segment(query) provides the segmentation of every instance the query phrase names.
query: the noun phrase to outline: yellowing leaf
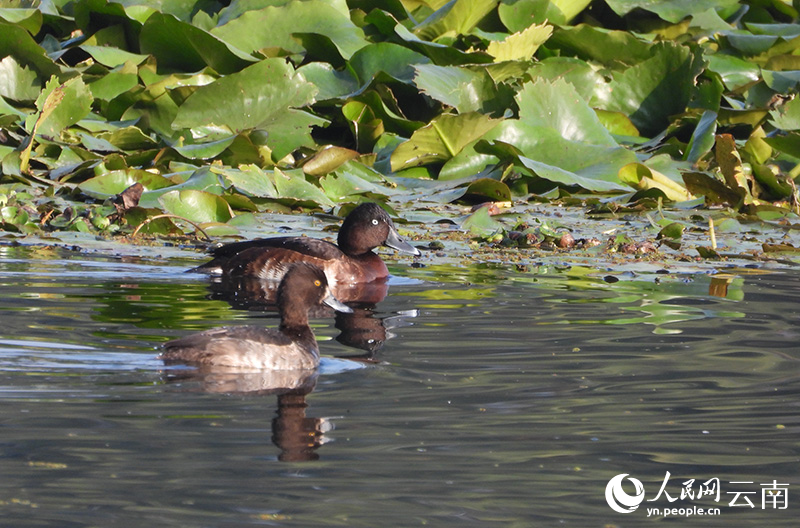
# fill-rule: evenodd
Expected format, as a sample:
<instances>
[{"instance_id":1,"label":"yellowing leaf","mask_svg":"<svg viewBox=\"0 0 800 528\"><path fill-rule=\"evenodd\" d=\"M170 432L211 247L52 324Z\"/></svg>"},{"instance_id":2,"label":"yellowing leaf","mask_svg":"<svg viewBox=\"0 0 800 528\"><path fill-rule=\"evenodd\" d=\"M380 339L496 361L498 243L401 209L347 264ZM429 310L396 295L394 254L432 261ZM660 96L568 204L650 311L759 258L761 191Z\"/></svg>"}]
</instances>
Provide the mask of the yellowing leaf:
<instances>
[{"instance_id":1,"label":"yellowing leaf","mask_svg":"<svg viewBox=\"0 0 800 528\"><path fill-rule=\"evenodd\" d=\"M540 25L533 25L522 31L509 35L504 41L494 41L489 44L487 48L487 52L494 57L495 62L499 62L519 60L530 60L536 51L552 34L553 27L544 23Z\"/></svg>"},{"instance_id":2,"label":"yellowing leaf","mask_svg":"<svg viewBox=\"0 0 800 528\"><path fill-rule=\"evenodd\" d=\"M672 180L663 174L650 168L643 164L639 163L631 163L621 168L619 172L619 180L626 183L639 190L657 189L664 193L667 199L674 201L685 201L694 198L683 185Z\"/></svg>"}]
</instances>

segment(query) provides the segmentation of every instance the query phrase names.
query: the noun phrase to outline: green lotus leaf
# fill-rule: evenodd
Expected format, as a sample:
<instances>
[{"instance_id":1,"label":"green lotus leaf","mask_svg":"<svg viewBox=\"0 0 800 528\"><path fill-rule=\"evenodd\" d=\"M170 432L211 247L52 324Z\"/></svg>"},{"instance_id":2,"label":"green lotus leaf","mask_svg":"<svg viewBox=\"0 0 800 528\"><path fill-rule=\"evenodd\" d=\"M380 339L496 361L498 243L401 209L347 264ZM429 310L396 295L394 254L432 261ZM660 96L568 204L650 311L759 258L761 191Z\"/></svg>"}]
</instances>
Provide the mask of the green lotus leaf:
<instances>
[{"instance_id":1,"label":"green lotus leaf","mask_svg":"<svg viewBox=\"0 0 800 528\"><path fill-rule=\"evenodd\" d=\"M391 167L394 172L407 168L437 162L444 162L453 157L468 144L478 139L501 122L475 112L456 116L445 114L435 119L428 125L416 131L409 140L399 145L391 156Z\"/></svg>"},{"instance_id":2,"label":"green lotus leaf","mask_svg":"<svg viewBox=\"0 0 800 528\"><path fill-rule=\"evenodd\" d=\"M621 69L625 65L637 64L652 57L653 44L629 32L605 29L582 24L577 26L562 28L555 32L547 42L547 46L560 50L562 55L574 57L599 63L615 69Z\"/></svg>"},{"instance_id":3,"label":"green lotus leaf","mask_svg":"<svg viewBox=\"0 0 800 528\"><path fill-rule=\"evenodd\" d=\"M56 137L66 128L78 122L89 114L93 100L91 93L80 77L75 77L60 85L56 78L51 78L37 100L36 105L38 113L27 117L25 127L30 132L35 129L37 134L52 137Z\"/></svg>"},{"instance_id":4,"label":"green lotus leaf","mask_svg":"<svg viewBox=\"0 0 800 528\"><path fill-rule=\"evenodd\" d=\"M529 75L535 80L539 78L553 82L559 79L563 79L572 85L580 97L588 101L592 96L598 85L605 83L603 75L585 61L570 57L549 57L539 62L534 63L528 71Z\"/></svg>"},{"instance_id":5,"label":"green lotus leaf","mask_svg":"<svg viewBox=\"0 0 800 528\"><path fill-rule=\"evenodd\" d=\"M61 70L46 53L45 49L38 44L27 30L20 26L0 20L0 57L12 56L17 63L34 71L42 78L49 78L60 74Z\"/></svg>"},{"instance_id":6,"label":"green lotus leaf","mask_svg":"<svg viewBox=\"0 0 800 528\"><path fill-rule=\"evenodd\" d=\"M489 211L487 207L480 207L462 222L461 229L468 231L474 236L487 237L505 230L506 225L489 215Z\"/></svg>"},{"instance_id":7,"label":"green lotus leaf","mask_svg":"<svg viewBox=\"0 0 800 528\"><path fill-rule=\"evenodd\" d=\"M135 183L141 184L145 190L152 190L165 188L173 186L175 183L161 175L138 169L115 170L107 173L90 179L80 183L77 187L80 191L96 199L105 200L120 193Z\"/></svg>"},{"instance_id":8,"label":"green lotus leaf","mask_svg":"<svg viewBox=\"0 0 800 528\"><path fill-rule=\"evenodd\" d=\"M617 146L616 142L600 121L597 115L584 99L580 97L573 85L562 79L551 82L539 80L526 84L517 97L520 121L531 127L540 127L552 129L565 139L572 141L578 141L593 145Z\"/></svg>"},{"instance_id":9,"label":"green lotus leaf","mask_svg":"<svg viewBox=\"0 0 800 528\"><path fill-rule=\"evenodd\" d=\"M159 202L165 211L197 223L217 222L224 223L230 220L233 216L229 204L221 196L203 191L187 189L188 190L175 190L167 192L160 196Z\"/></svg>"},{"instance_id":10,"label":"green lotus leaf","mask_svg":"<svg viewBox=\"0 0 800 528\"><path fill-rule=\"evenodd\" d=\"M652 12L656 14L665 20L673 23L677 23L687 17L713 8L724 9L738 4L738 0L672 0L664 2L660 1L644 0L607 0L608 6L616 13L620 16L624 16L636 9L640 9Z\"/></svg>"},{"instance_id":11,"label":"green lotus leaf","mask_svg":"<svg viewBox=\"0 0 800 528\"><path fill-rule=\"evenodd\" d=\"M415 66L430 63L430 59L426 56L402 46L387 42L381 42L366 46L355 52L349 61L350 68L358 77L363 89L382 72L393 79L408 84L412 83L415 73Z\"/></svg>"},{"instance_id":12,"label":"green lotus leaf","mask_svg":"<svg viewBox=\"0 0 800 528\"><path fill-rule=\"evenodd\" d=\"M293 108L310 104L314 99L316 88L295 72L291 66L281 59L266 59L239 72L219 79L211 84L198 88L180 107L172 125L174 129L191 128L212 124L227 127L235 133L249 129L258 128L266 130L269 135L266 143L274 152L276 161L302 145L310 144L310 126L326 124L325 120Z\"/></svg>"},{"instance_id":13,"label":"green lotus leaf","mask_svg":"<svg viewBox=\"0 0 800 528\"><path fill-rule=\"evenodd\" d=\"M497 92L494 80L484 70L474 71L463 67L451 66L442 66L421 64L416 67L416 75L414 82L418 88L432 98L454 108L461 114L485 110L486 105L496 99Z\"/></svg>"},{"instance_id":14,"label":"green lotus leaf","mask_svg":"<svg viewBox=\"0 0 800 528\"><path fill-rule=\"evenodd\" d=\"M94 81L90 82L88 86L94 98L103 101L109 101L124 93L129 91L138 85L138 75L134 73L111 72Z\"/></svg>"},{"instance_id":15,"label":"green lotus leaf","mask_svg":"<svg viewBox=\"0 0 800 528\"><path fill-rule=\"evenodd\" d=\"M717 128L717 113L710 111L705 111L701 117L689 142L686 149L685 159L693 164L695 164L712 149L715 143L715 136Z\"/></svg>"},{"instance_id":16,"label":"green lotus leaf","mask_svg":"<svg viewBox=\"0 0 800 528\"><path fill-rule=\"evenodd\" d=\"M317 87L318 91L316 98L319 101L324 101L343 98L358 91L360 87L359 82L354 73L346 69L338 72L331 64L324 62L311 62L302 66L297 69L297 73L301 75L310 83Z\"/></svg>"},{"instance_id":17,"label":"green lotus leaf","mask_svg":"<svg viewBox=\"0 0 800 528\"><path fill-rule=\"evenodd\" d=\"M0 61L0 96L16 101L34 101L39 96L41 89L41 82L37 73L33 70L18 63L13 56L8 56Z\"/></svg>"},{"instance_id":18,"label":"green lotus leaf","mask_svg":"<svg viewBox=\"0 0 800 528\"><path fill-rule=\"evenodd\" d=\"M593 103L603 109L621 112L629 116L634 124L644 135L651 137L665 128L669 122L669 117L684 111L694 91L695 81L702 68L702 61L699 56L699 51L692 51L687 47L669 42L654 45L652 57L623 71L612 73L612 81L597 91Z\"/></svg>"},{"instance_id":19,"label":"green lotus leaf","mask_svg":"<svg viewBox=\"0 0 800 528\"><path fill-rule=\"evenodd\" d=\"M800 99L794 98L770 112L770 121L776 128L789 131L792 130L800 130Z\"/></svg>"},{"instance_id":20,"label":"green lotus leaf","mask_svg":"<svg viewBox=\"0 0 800 528\"><path fill-rule=\"evenodd\" d=\"M305 50L294 36L303 33L323 35L331 41L343 59L350 59L355 52L368 44L361 29L354 25L349 16L323 0L308 0L300 2L291 2L284 5L265 7L261 9L249 10L237 17L213 29L211 34L249 53L269 49L282 49L294 53L301 53Z\"/></svg>"},{"instance_id":21,"label":"green lotus leaf","mask_svg":"<svg viewBox=\"0 0 800 528\"><path fill-rule=\"evenodd\" d=\"M414 33L419 37L426 40L433 41L443 36L453 36L469 34L478 23L496 7L498 0L453 0L445 4L429 17L414 28Z\"/></svg>"},{"instance_id":22,"label":"green lotus leaf","mask_svg":"<svg viewBox=\"0 0 800 528\"><path fill-rule=\"evenodd\" d=\"M303 202L310 202L320 205L332 207L334 204L323 191L306 180L305 175L301 169L289 171L282 171L275 167L274 172L274 180L276 189L280 198L286 198Z\"/></svg>"},{"instance_id":23,"label":"green lotus leaf","mask_svg":"<svg viewBox=\"0 0 800 528\"><path fill-rule=\"evenodd\" d=\"M503 182L490 178L479 178L468 185L467 190L467 194L476 195L494 201L507 201L511 199L511 192L508 186Z\"/></svg>"},{"instance_id":24,"label":"green lotus leaf","mask_svg":"<svg viewBox=\"0 0 800 528\"><path fill-rule=\"evenodd\" d=\"M503 24L512 32L519 32L534 24L541 24L547 21L554 24L565 25L569 20L566 14L552 0L503 0L498 7L498 15ZM576 7L569 11L574 11L581 3L585 8L591 0L562 0L558 4L572 4Z\"/></svg>"},{"instance_id":25,"label":"green lotus leaf","mask_svg":"<svg viewBox=\"0 0 800 528\"><path fill-rule=\"evenodd\" d=\"M508 36L503 41L494 41L490 42L487 48L487 52L494 57L495 62L511 61L516 60L531 60L533 56L540 46L546 42L548 38L552 35L553 27L546 24L533 25L521 31Z\"/></svg>"},{"instance_id":26,"label":"green lotus leaf","mask_svg":"<svg viewBox=\"0 0 800 528\"><path fill-rule=\"evenodd\" d=\"M2 7L0 10L0 19L23 28L31 34L36 35L40 30L42 26L43 20L42 12L38 9L30 8L16 8Z\"/></svg>"},{"instance_id":27,"label":"green lotus leaf","mask_svg":"<svg viewBox=\"0 0 800 528\"><path fill-rule=\"evenodd\" d=\"M239 191L249 196L261 198L278 198L278 193L272 179L272 175L265 172L256 165L243 165L235 169L227 167L221 167L211 166L211 171L222 176L226 181Z\"/></svg>"},{"instance_id":28,"label":"green lotus leaf","mask_svg":"<svg viewBox=\"0 0 800 528\"><path fill-rule=\"evenodd\" d=\"M113 47L96 45L84 44L79 47L93 57L99 63L111 68L117 67L127 63L138 65L145 61L148 57L148 55L132 53L126 50Z\"/></svg>"},{"instance_id":29,"label":"green lotus leaf","mask_svg":"<svg viewBox=\"0 0 800 528\"><path fill-rule=\"evenodd\" d=\"M229 74L240 70L257 60L251 56L228 44L219 38L197 27L179 20L171 15L155 13L144 23L139 37L141 51L156 56L159 68L190 72L198 71L208 66L223 74Z\"/></svg>"},{"instance_id":30,"label":"green lotus leaf","mask_svg":"<svg viewBox=\"0 0 800 528\"><path fill-rule=\"evenodd\" d=\"M232 144L238 135L229 135L213 141L173 146L174 150L183 156L190 159L210 159L219 155Z\"/></svg>"},{"instance_id":31,"label":"green lotus leaf","mask_svg":"<svg viewBox=\"0 0 800 528\"><path fill-rule=\"evenodd\" d=\"M328 146L318 152L302 165L303 170L306 174L314 176L322 176L333 171L344 163L359 156L358 152L347 148L335 146Z\"/></svg>"}]
</instances>

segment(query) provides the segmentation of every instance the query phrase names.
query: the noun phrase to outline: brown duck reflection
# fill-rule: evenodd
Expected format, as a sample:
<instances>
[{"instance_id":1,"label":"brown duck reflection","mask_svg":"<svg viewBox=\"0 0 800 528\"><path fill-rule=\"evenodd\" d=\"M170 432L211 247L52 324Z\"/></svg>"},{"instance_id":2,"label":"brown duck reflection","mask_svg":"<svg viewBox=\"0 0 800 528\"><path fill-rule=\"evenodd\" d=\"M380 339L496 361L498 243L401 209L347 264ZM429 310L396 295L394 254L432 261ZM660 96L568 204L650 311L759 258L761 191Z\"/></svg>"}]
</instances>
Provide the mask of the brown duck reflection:
<instances>
[{"instance_id":1,"label":"brown duck reflection","mask_svg":"<svg viewBox=\"0 0 800 528\"><path fill-rule=\"evenodd\" d=\"M277 405L276 415L272 421L272 441L281 451L278 457L279 461L288 461L295 462L319 460L319 455L316 451L326 440L325 433L332 428L327 419L306 416L307 403L306 396L312 392L315 387L319 370L271 371L238 371L216 367L195 369L171 369L164 372L167 383L181 384L181 390L228 394L247 393L252 394L277 395Z\"/></svg>"},{"instance_id":2,"label":"brown duck reflection","mask_svg":"<svg viewBox=\"0 0 800 528\"><path fill-rule=\"evenodd\" d=\"M335 317L335 327L341 332L335 339L344 345L367 351L364 355L356 357L348 356L348 359L372 360L372 355L381 348L386 340L393 336L387 331L395 317L382 319L374 316L375 305L386 297L389 285L384 280L369 283L336 285L331 288L332 294L341 301L349 304L353 309L353 313L348 314L336 312L324 306L313 307L308 313L311 318ZM241 278L219 277L209 283L210 299L227 301L233 308L243 310L272 312L276 310L275 305L277 286L275 282L247 277Z\"/></svg>"}]
</instances>

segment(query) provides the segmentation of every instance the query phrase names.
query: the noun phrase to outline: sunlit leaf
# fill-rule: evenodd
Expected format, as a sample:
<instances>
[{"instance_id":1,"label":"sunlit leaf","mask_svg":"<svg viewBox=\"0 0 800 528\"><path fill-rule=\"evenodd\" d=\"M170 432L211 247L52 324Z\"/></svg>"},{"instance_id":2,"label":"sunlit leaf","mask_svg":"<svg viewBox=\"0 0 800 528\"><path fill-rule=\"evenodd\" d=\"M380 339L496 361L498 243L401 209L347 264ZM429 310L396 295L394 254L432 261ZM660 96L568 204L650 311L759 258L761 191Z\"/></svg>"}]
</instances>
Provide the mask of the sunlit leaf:
<instances>
[{"instance_id":1,"label":"sunlit leaf","mask_svg":"<svg viewBox=\"0 0 800 528\"><path fill-rule=\"evenodd\" d=\"M330 207L334 204L321 189L306 181L305 176L302 170L288 171L284 172L276 168L274 170L274 183L280 198L289 198L295 200L313 203Z\"/></svg>"},{"instance_id":2,"label":"sunlit leaf","mask_svg":"<svg viewBox=\"0 0 800 528\"><path fill-rule=\"evenodd\" d=\"M122 192L135 183L141 184L145 190L152 190L166 188L174 185L175 183L161 175L142 170L134 169L112 171L102 175L94 177L79 184L78 189L91 197L102 200L112 197Z\"/></svg>"},{"instance_id":3,"label":"sunlit leaf","mask_svg":"<svg viewBox=\"0 0 800 528\"><path fill-rule=\"evenodd\" d=\"M308 0L301 2L290 2L284 5L266 7L261 9L248 10L236 18L213 29L212 34L246 52L260 51L270 48L281 48L293 53L301 53L304 49L295 37L298 33L306 33L323 35L331 41L344 59L348 59L358 50L368 44L361 29L355 26L348 16L323 0Z\"/></svg>"},{"instance_id":4,"label":"sunlit leaf","mask_svg":"<svg viewBox=\"0 0 800 528\"><path fill-rule=\"evenodd\" d=\"M264 128L268 130L272 127L305 128L320 121L319 119L294 109L312 103L316 89L301 76L297 75L291 66L281 59L266 59L239 72L219 79L211 84L198 88L180 107L173 123L175 129L188 128L210 124L225 126L235 132L253 128ZM287 133L286 129L278 130L268 143L282 141L281 133Z\"/></svg>"},{"instance_id":5,"label":"sunlit leaf","mask_svg":"<svg viewBox=\"0 0 800 528\"><path fill-rule=\"evenodd\" d=\"M539 80L526 84L517 97L521 121L530 126L550 128L567 140L584 142L588 144L608 146L617 146L616 142L599 120L596 114L583 98L579 96L573 85L561 79L551 82Z\"/></svg>"},{"instance_id":6,"label":"sunlit leaf","mask_svg":"<svg viewBox=\"0 0 800 528\"><path fill-rule=\"evenodd\" d=\"M359 156L359 153L353 150L335 146L329 146L316 153L313 157L303 164L303 171L307 174L314 176L321 176L330 173L344 163Z\"/></svg>"},{"instance_id":7,"label":"sunlit leaf","mask_svg":"<svg viewBox=\"0 0 800 528\"><path fill-rule=\"evenodd\" d=\"M436 162L443 162L451 158L469 143L475 141L501 122L475 112L456 116L444 114L435 119L427 126L416 131L409 140L397 147L391 157L392 172L406 168Z\"/></svg>"},{"instance_id":8,"label":"sunlit leaf","mask_svg":"<svg viewBox=\"0 0 800 528\"><path fill-rule=\"evenodd\" d=\"M414 28L414 33L421 38L433 41L442 36L452 36L468 34L497 4L499 0L452 0L436 11L429 17Z\"/></svg>"},{"instance_id":9,"label":"sunlit leaf","mask_svg":"<svg viewBox=\"0 0 800 528\"><path fill-rule=\"evenodd\" d=\"M64 129L76 123L85 117L90 111L93 100L91 93L80 77L75 77L61 84L54 78L49 81L37 100L36 105L39 113L29 117L26 121L26 129L32 131L35 125L37 134L55 137Z\"/></svg>"},{"instance_id":10,"label":"sunlit leaf","mask_svg":"<svg viewBox=\"0 0 800 528\"><path fill-rule=\"evenodd\" d=\"M705 11L712 8L723 9L737 4L738 0L672 0L665 2L655 2L651 0L607 0L609 7L620 16L623 16L635 9L641 9L655 13L665 20L676 23L688 16Z\"/></svg>"},{"instance_id":11,"label":"sunlit leaf","mask_svg":"<svg viewBox=\"0 0 800 528\"><path fill-rule=\"evenodd\" d=\"M506 228L505 224L496 220L490 216L487 207L480 207L466 219L461 225L461 229L465 230L476 236L486 237L496 233L501 232Z\"/></svg>"},{"instance_id":12,"label":"sunlit leaf","mask_svg":"<svg viewBox=\"0 0 800 528\"><path fill-rule=\"evenodd\" d=\"M702 62L698 55L687 47L671 43L654 45L652 57L623 71L612 73L613 79L603 90L595 93L598 106L605 109L624 113L629 116L636 127L645 135L654 135L666 127L670 116L684 111L694 90L695 80L701 70Z\"/></svg>"},{"instance_id":13,"label":"sunlit leaf","mask_svg":"<svg viewBox=\"0 0 800 528\"><path fill-rule=\"evenodd\" d=\"M545 43L552 34L553 28L549 25L544 24L540 25L532 25L521 32L512 34L502 41L492 41L487 48L487 52L494 57L495 62L509 61L514 60L530 60L539 47Z\"/></svg>"},{"instance_id":14,"label":"sunlit leaf","mask_svg":"<svg viewBox=\"0 0 800 528\"><path fill-rule=\"evenodd\" d=\"M174 190L161 195L159 201L165 211L198 223L211 222L226 222L231 219L233 215L227 202L220 196L203 191L195 190Z\"/></svg>"},{"instance_id":15,"label":"sunlit leaf","mask_svg":"<svg viewBox=\"0 0 800 528\"><path fill-rule=\"evenodd\" d=\"M800 99L795 98L780 106L776 109L770 112L770 121L776 128L784 130L800 130Z\"/></svg>"},{"instance_id":16,"label":"sunlit leaf","mask_svg":"<svg viewBox=\"0 0 800 528\"><path fill-rule=\"evenodd\" d=\"M684 201L694 198L683 185L674 181L662 174L641 163L633 163L623 167L619 172L620 181L626 183L639 190L656 189L662 192L667 199L674 201Z\"/></svg>"},{"instance_id":17,"label":"sunlit leaf","mask_svg":"<svg viewBox=\"0 0 800 528\"><path fill-rule=\"evenodd\" d=\"M263 198L277 198L278 194L275 186L272 180L272 175L265 172L257 166L251 165L243 165L236 169L224 167L210 167L212 172L222 175L224 179L239 191L249 196Z\"/></svg>"},{"instance_id":18,"label":"sunlit leaf","mask_svg":"<svg viewBox=\"0 0 800 528\"><path fill-rule=\"evenodd\" d=\"M41 83L36 72L19 64L12 56L8 56L0 60L0 96L17 101L34 101L38 96L41 90Z\"/></svg>"},{"instance_id":19,"label":"sunlit leaf","mask_svg":"<svg viewBox=\"0 0 800 528\"><path fill-rule=\"evenodd\" d=\"M45 50L37 43L25 28L0 20L0 57L13 56L17 63L36 72L44 79L61 74L61 70L47 55Z\"/></svg>"},{"instance_id":20,"label":"sunlit leaf","mask_svg":"<svg viewBox=\"0 0 800 528\"><path fill-rule=\"evenodd\" d=\"M483 110L486 104L497 96L494 80L484 71L473 71L462 67L452 66L418 65L414 82L419 89L434 99L453 107L461 114Z\"/></svg>"}]
</instances>

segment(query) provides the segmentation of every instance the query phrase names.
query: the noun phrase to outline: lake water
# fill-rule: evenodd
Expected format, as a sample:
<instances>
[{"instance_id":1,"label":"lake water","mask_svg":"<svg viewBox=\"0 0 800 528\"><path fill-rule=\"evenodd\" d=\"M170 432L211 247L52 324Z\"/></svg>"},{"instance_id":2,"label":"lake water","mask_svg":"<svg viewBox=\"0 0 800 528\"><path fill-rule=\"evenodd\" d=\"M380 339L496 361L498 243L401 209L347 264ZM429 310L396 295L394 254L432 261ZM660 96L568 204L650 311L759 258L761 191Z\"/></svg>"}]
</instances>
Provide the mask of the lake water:
<instances>
[{"instance_id":1,"label":"lake water","mask_svg":"<svg viewBox=\"0 0 800 528\"><path fill-rule=\"evenodd\" d=\"M648 526L668 521L677 526L797 526L800 464L800 272L729 268L717 273L681 274L653 268L644 272L611 273L578 266L529 265L522 270L496 265L408 267L409 259L394 262L388 297L351 321L321 317L312 321L326 359L307 393L273 394L262 389L270 381L257 377L196 378L184 369L165 368L156 357L158 345L170 338L222 324L276 324L275 314L226 302L202 277L182 272L198 260L94 255L47 248L0 247L0 512L3 527L200 526L217 527L540 526ZM607 490L613 504L642 503L631 513L614 512L606 499ZM716 514L685 518L701 507Z\"/></svg>"}]
</instances>

